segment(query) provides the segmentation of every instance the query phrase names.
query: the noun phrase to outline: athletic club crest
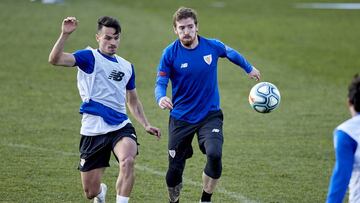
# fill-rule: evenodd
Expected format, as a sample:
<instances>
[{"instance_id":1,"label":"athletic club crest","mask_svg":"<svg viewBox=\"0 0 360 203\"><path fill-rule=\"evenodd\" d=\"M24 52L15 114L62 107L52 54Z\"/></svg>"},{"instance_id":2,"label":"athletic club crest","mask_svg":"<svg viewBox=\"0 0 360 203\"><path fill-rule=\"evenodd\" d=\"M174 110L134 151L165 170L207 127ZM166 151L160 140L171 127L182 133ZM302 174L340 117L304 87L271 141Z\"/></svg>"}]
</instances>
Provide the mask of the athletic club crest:
<instances>
[{"instance_id":1,"label":"athletic club crest","mask_svg":"<svg viewBox=\"0 0 360 203\"><path fill-rule=\"evenodd\" d=\"M176 153L176 151L174 150L169 150L169 154L173 159L175 157Z\"/></svg>"},{"instance_id":2,"label":"athletic club crest","mask_svg":"<svg viewBox=\"0 0 360 203\"><path fill-rule=\"evenodd\" d=\"M209 55L203 56L205 62L209 65L211 64L212 60L212 56L210 53Z\"/></svg>"},{"instance_id":3,"label":"athletic club crest","mask_svg":"<svg viewBox=\"0 0 360 203\"><path fill-rule=\"evenodd\" d=\"M83 167L85 163L86 160L84 159L80 159L80 166Z\"/></svg>"}]
</instances>

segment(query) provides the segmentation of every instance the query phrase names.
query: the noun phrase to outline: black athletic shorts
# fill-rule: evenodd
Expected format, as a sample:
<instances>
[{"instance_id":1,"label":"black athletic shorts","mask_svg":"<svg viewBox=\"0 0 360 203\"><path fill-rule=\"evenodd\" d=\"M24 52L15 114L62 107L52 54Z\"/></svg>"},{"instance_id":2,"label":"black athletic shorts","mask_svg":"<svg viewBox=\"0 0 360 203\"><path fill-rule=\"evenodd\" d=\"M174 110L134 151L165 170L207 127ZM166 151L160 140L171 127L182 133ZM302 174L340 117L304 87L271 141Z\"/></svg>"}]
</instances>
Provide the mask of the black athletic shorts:
<instances>
[{"instance_id":1,"label":"black athletic shorts","mask_svg":"<svg viewBox=\"0 0 360 203\"><path fill-rule=\"evenodd\" d=\"M111 153L118 141L124 137L128 137L132 139L138 144L135 130L131 123L128 123L122 128L118 130L110 132L106 134L94 136L87 136L81 135L80 146L79 144L80 157L80 161L78 169L83 172L89 171L93 169L105 167L110 167L109 160L110 162ZM118 160L115 154L114 154L117 160Z\"/></svg>"},{"instance_id":2,"label":"black athletic shorts","mask_svg":"<svg viewBox=\"0 0 360 203\"><path fill-rule=\"evenodd\" d=\"M184 160L191 157L193 153L193 149L191 144L195 133L197 134L199 147L203 154L206 154L205 144L204 146L205 141L219 143L217 144L222 150L223 138L223 114L221 110L217 111L213 111L209 112L205 118L199 122L194 124L179 120L176 119L170 116L169 121L169 141L168 143L169 157L174 158L178 160Z\"/></svg>"}]
</instances>

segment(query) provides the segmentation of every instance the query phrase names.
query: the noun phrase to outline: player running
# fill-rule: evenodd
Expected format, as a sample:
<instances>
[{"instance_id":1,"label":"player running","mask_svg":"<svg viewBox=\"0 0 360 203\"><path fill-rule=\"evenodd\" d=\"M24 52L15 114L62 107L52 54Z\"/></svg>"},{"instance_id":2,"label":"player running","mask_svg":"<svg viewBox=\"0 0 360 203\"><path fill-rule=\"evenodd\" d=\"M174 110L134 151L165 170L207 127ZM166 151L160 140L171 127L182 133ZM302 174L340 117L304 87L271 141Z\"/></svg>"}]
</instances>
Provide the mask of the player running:
<instances>
[{"instance_id":1,"label":"player running","mask_svg":"<svg viewBox=\"0 0 360 203\"><path fill-rule=\"evenodd\" d=\"M182 189L182 177L185 166L186 159L190 158L193 153L193 149L191 145L194 135L196 132L200 149L207 157L207 161L203 171L203 190L200 202L211 202L211 197L217 183L221 175L222 169L223 123L223 115L220 107L217 74L217 63L219 58L227 57L230 61L239 66L252 78L260 80L260 72L254 67L241 55L236 51L218 40L206 38L198 35L198 27L197 14L193 9L181 7L175 13L173 17L173 29L178 39L169 45L164 51L159 64L155 90L155 98L161 109L170 109L169 130L169 140L168 144L169 156L169 164L166 176L166 181L168 188L170 202L179 202L181 187ZM172 100L166 96L166 90L170 78L172 85Z\"/></svg>"},{"instance_id":2,"label":"player running","mask_svg":"<svg viewBox=\"0 0 360 203\"><path fill-rule=\"evenodd\" d=\"M61 33L49 56L49 62L54 65L69 67L78 66L78 89L83 102L80 108L82 118L80 148L80 160L79 167L83 188L85 195L88 199L94 199L96 203L104 202L107 188L101 181L106 166L109 167L109 162L112 151L119 163L119 173L116 183L116 203L127 203L134 183L134 161L137 154L137 136L134 128L126 113L126 104L132 114L148 133L160 138L161 134L159 129L151 125L148 121L146 117L135 87L135 74L133 65L129 62L116 54L120 40L121 28L119 23L116 19L106 16L98 18L98 31L96 35L96 39L99 45L98 49L90 49L79 50L74 53L67 53L63 51L65 43L71 34L78 26L78 20L74 17L68 17L63 20Z\"/></svg>"}]
</instances>

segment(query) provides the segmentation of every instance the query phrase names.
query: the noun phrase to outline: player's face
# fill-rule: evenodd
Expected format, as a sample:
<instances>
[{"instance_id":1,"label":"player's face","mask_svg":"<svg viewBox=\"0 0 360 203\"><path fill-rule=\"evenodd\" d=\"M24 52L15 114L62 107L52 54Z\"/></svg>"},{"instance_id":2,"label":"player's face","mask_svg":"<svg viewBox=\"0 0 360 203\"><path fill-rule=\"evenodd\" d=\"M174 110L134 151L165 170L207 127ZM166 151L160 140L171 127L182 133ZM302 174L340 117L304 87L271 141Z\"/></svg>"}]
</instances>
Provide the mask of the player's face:
<instances>
[{"instance_id":1,"label":"player's face","mask_svg":"<svg viewBox=\"0 0 360 203\"><path fill-rule=\"evenodd\" d=\"M198 27L195 25L194 20L195 19L189 18L185 18L187 19L182 19L178 21L176 21L176 27L174 27L174 31L178 36L179 40L181 41L182 45L189 48L193 48L197 45L198 41L197 37Z\"/></svg>"},{"instance_id":2,"label":"player's face","mask_svg":"<svg viewBox=\"0 0 360 203\"><path fill-rule=\"evenodd\" d=\"M120 40L120 33L116 34L113 33L115 33L115 29L110 27L107 27L103 26L101 30L96 34L96 40L98 41L99 45L99 49L101 53L112 56L113 55L116 53Z\"/></svg>"}]
</instances>

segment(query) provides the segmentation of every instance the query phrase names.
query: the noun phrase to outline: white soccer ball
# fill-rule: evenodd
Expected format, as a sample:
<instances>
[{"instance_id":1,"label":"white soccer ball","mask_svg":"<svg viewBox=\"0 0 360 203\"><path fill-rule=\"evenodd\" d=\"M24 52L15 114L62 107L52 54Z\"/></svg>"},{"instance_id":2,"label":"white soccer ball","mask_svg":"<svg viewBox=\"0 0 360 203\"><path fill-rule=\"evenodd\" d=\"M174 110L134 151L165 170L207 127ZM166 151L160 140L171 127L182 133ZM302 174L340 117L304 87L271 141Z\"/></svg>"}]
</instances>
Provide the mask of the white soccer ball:
<instances>
[{"instance_id":1,"label":"white soccer ball","mask_svg":"<svg viewBox=\"0 0 360 203\"><path fill-rule=\"evenodd\" d=\"M274 84L267 82L261 82L252 87L252 88L249 95L249 102L252 108L256 111L260 113L268 113L274 110L279 106L281 98L280 93L278 89Z\"/></svg>"}]
</instances>

